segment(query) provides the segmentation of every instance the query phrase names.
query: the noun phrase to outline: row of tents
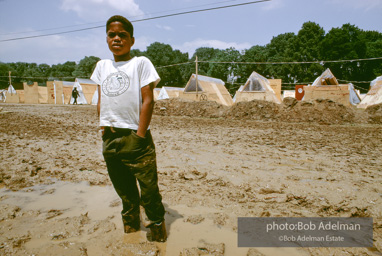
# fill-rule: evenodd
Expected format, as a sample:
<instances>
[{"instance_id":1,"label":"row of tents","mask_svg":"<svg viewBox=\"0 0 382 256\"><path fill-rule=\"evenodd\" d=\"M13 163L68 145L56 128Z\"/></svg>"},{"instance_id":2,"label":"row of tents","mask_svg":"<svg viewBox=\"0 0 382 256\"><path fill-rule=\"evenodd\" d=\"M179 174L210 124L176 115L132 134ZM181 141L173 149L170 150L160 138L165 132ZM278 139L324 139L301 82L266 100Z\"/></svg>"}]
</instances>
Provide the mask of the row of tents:
<instances>
[{"instance_id":1,"label":"row of tents","mask_svg":"<svg viewBox=\"0 0 382 256\"><path fill-rule=\"evenodd\" d=\"M164 87L154 89L154 100L161 100L173 98L177 98L198 101L214 101L222 105L231 106L238 102L256 100L262 100L277 103L281 103L283 97L294 97L299 100L310 101L317 99L329 99L347 106L356 106L360 108L365 108L371 105L382 103L382 75L371 82L369 92L362 97L352 84L340 84L336 78L328 68L310 85L296 85L295 91L284 91L281 96L281 79L268 79L254 71L243 85L240 87L232 98L222 80L205 76L192 74L189 80L184 88L174 87ZM72 104L74 100L72 96L72 91L75 87L79 93L77 100L77 104L96 104L98 100L98 95L97 86L91 79L81 79L77 78L75 82L53 81L48 81L46 87L40 86L36 83L31 84L23 83L23 90L16 90L11 86L6 90L0 91L0 101L12 103L25 103L36 104L40 103L57 104Z\"/></svg>"},{"instance_id":2,"label":"row of tents","mask_svg":"<svg viewBox=\"0 0 382 256\"><path fill-rule=\"evenodd\" d=\"M250 101L255 99L262 100L272 101L277 103L281 103L281 79L267 79L263 77L255 72L253 72L247 81L245 85L241 86L233 98L225 87L225 83L220 79L199 75L192 74L188 82L184 88L174 87L165 87L154 89L154 97L158 100L173 98L177 98L200 101L214 101L223 105L232 106L235 102L246 101Z\"/></svg>"},{"instance_id":3,"label":"row of tents","mask_svg":"<svg viewBox=\"0 0 382 256\"><path fill-rule=\"evenodd\" d=\"M76 78L75 82L57 81L48 81L45 86L40 86L35 82L32 84L23 83L23 89L16 90L11 84L7 90L0 91L0 102L15 103L38 104L73 104L74 100L72 93L75 87L79 93L77 100L77 104L96 104L98 100L97 85L96 83L89 79L84 79Z\"/></svg>"},{"instance_id":4,"label":"row of tents","mask_svg":"<svg viewBox=\"0 0 382 256\"><path fill-rule=\"evenodd\" d=\"M284 90L282 95L281 90L282 79L268 79L254 71L247 80L236 92L232 99L222 80L198 75L193 74L184 88L170 87L164 87L156 89L157 100L172 98L181 98L193 100L212 100L224 105L230 106L238 102L256 100L262 100L277 103L281 103L282 99L286 97L292 97L298 100L311 101L318 99L329 99L346 106L356 106L359 108L366 108L371 105L382 103L382 76L378 77L370 83L370 91L365 95L361 95L359 91L355 89L353 83L345 84L340 84L331 71L327 68L312 84L306 85L296 85L295 90L291 91Z\"/></svg>"}]
</instances>

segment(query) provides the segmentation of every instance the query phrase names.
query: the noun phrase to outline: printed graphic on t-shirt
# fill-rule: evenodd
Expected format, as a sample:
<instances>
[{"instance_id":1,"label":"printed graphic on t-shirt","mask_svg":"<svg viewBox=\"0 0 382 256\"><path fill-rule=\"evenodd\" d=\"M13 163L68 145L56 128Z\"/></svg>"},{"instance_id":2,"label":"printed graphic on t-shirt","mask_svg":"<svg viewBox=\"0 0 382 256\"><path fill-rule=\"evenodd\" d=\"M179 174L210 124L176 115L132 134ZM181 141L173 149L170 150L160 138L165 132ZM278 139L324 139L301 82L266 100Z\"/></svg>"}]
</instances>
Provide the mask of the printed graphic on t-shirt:
<instances>
[{"instance_id":1,"label":"printed graphic on t-shirt","mask_svg":"<svg viewBox=\"0 0 382 256\"><path fill-rule=\"evenodd\" d=\"M105 79L102 85L102 90L104 94L110 97L113 97L118 96L122 94L129 88L130 84L129 78L126 73L125 73L121 71L117 71L119 72L112 73Z\"/></svg>"}]
</instances>

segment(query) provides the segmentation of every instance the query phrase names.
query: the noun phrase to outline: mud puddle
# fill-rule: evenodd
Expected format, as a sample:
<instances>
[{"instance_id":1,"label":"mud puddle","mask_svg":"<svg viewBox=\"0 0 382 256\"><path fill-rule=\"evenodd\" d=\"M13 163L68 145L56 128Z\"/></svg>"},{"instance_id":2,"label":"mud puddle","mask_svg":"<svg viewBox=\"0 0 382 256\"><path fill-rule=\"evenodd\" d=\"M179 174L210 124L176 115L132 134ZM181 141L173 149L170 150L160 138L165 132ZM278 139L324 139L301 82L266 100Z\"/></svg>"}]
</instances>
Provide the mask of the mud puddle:
<instances>
[{"instance_id":1,"label":"mud puddle","mask_svg":"<svg viewBox=\"0 0 382 256\"><path fill-rule=\"evenodd\" d=\"M111 232L110 225L114 227L112 238L120 240L115 243L140 246L146 243L149 230L143 227L141 231L131 234L123 234L120 216L121 204L112 186L91 186L86 182L75 183L60 181L56 181L52 184L35 186L14 192L5 188L0 189L1 200L0 207L8 205L20 208L20 212L26 213L31 212L36 212L26 220L23 231L22 226L11 225L12 221L20 217L5 219L5 225L9 225L10 229L8 236L29 238L23 240L24 252L44 252L42 248L61 245L57 250L64 255L70 246L81 245L80 249L86 248L87 255L98 255L106 250L103 244L93 243L95 233L89 232L79 232L71 237L68 233L77 231L75 226L71 229L65 227L67 232L57 232L53 227L63 225L70 226L70 222L62 224L67 219L86 216L86 224L94 226L102 220L110 223L107 227L99 228L98 232L105 233ZM168 206L165 201L166 212L166 222L168 233L168 241L164 243L154 243L160 255L178 255L182 252L196 252L202 247L208 247L215 251L220 250L226 255L247 255L249 248L237 248L237 234L234 230L221 224L228 218L223 213L213 208L201 207L189 207L185 205ZM257 251L267 255L305 255L305 253L294 248L256 248ZM57 216L47 217L50 213L58 213ZM35 228L39 225L45 225L45 227ZM110 242L107 246L112 246L113 242ZM237 218L231 215L233 221ZM40 234L35 232L41 230ZM82 225L78 230L83 229Z\"/></svg>"}]
</instances>

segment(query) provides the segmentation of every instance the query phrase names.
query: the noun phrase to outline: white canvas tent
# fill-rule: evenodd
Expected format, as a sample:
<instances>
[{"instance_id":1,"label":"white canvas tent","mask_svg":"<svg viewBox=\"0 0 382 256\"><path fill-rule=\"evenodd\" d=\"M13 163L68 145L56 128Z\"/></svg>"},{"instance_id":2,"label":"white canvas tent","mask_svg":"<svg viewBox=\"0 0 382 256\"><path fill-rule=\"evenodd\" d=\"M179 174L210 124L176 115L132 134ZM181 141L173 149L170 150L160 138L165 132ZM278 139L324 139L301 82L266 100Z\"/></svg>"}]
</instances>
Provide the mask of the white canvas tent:
<instances>
[{"instance_id":1,"label":"white canvas tent","mask_svg":"<svg viewBox=\"0 0 382 256\"><path fill-rule=\"evenodd\" d=\"M379 77L378 77L370 83L370 87L371 87L369 91L365 96L357 107L360 108L366 108L369 106L382 103L382 76L381 76Z\"/></svg>"},{"instance_id":2,"label":"white canvas tent","mask_svg":"<svg viewBox=\"0 0 382 256\"><path fill-rule=\"evenodd\" d=\"M154 100L157 100L158 97L160 92L161 88L154 88L153 95L154 93Z\"/></svg>"},{"instance_id":3,"label":"white canvas tent","mask_svg":"<svg viewBox=\"0 0 382 256\"><path fill-rule=\"evenodd\" d=\"M180 92L184 91L184 88L174 87L162 87L157 98L157 100L160 100L174 98L178 98L180 93Z\"/></svg>"},{"instance_id":4,"label":"white canvas tent","mask_svg":"<svg viewBox=\"0 0 382 256\"><path fill-rule=\"evenodd\" d=\"M233 102L236 102L236 98L237 92L236 92L233 98ZM245 85L241 85L238 90L238 91L242 91L242 90L244 86Z\"/></svg>"},{"instance_id":5,"label":"white canvas tent","mask_svg":"<svg viewBox=\"0 0 382 256\"><path fill-rule=\"evenodd\" d=\"M273 102L280 104L281 100L277 96L275 92L272 88L269 80L256 72L252 72L252 73L245 84L239 88L235 95L235 102L247 101L258 100L263 100ZM281 88L281 81L280 86Z\"/></svg>"},{"instance_id":6,"label":"white canvas tent","mask_svg":"<svg viewBox=\"0 0 382 256\"><path fill-rule=\"evenodd\" d=\"M0 102L5 102L6 96L6 91L8 90L4 89L1 89L0 92Z\"/></svg>"},{"instance_id":7,"label":"white canvas tent","mask_svg":"<svg viewBox=\"0 0 382 256\"><path fill-rule=\"evenodd\" d=\"M97 105L98 103L98 97L99 99L98 91L98 87L97 85L96 90L93 95L91 103L93 105Z\"/></svg>"},{"instance_id":8,"label":"white canvas tent","mask_svg":"<svg viewBox=\"0 0 382 256\"><path fill-rule=\"evenodd\" d=\"M84 79L76 78L76 79L73 86L73 91L75 87L79 93L79 97L77 99L77 104L92 104L92 100L94 96L94 94L97 89L97 84L91 80L89 79ZM73 104L74 100L75 99L71 96L70 100L70 104Z\"/></svg>"},{"instance_id":9,"label":"white canvas tent","mask_svg":"<svg viewBox=\"0 0 382 256\"><path fill-rule=\"evenodd\" d=\"M16 94L16 91L12 85L9 85L8 89L7 90L8 93L12 94Z\"/></svg>"},{"instance_id":10,"label":"white canvas tent","mask_svg":"<svg viewBox=\"0 0 382 256\"><path fill-rule=\"evenodd\" d=\"M349 92L349 100L352 105L356 105L360 103L361 101L360 95L359 94L357 90L355 90L354 85L351 83L350 82L348 86Z\"/></svg>"},{"instance_id":11,"label":"white canvas tent","mask_svg":"<svg viewBox=\"0 0 382 256\"><path fill-rule=\"evenodd\" d=\"M74 88L76 88L78 92L77 104L87 104L87 101L84 95L81 84L80 83L76 81L73 86L72 90L73 92ZM74 103L74 99L72 95L71 94L70 103L71 104L73 104Z\"/></svg>"}]
</instances>

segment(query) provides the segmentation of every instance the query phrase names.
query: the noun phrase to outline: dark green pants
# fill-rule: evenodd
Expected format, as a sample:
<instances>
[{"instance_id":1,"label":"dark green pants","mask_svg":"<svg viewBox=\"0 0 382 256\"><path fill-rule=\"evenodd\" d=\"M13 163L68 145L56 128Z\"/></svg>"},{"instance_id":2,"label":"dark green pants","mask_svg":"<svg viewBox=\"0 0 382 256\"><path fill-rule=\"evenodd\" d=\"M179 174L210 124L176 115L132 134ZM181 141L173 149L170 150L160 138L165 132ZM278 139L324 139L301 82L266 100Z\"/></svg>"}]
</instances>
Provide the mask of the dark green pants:
<instances>
[{"instance_id":1,"label":"dark green pants","mask_svg":"<svg viewBox=\"0 0 382 256\"><path fill-rule=\"evenodd\" d=\"M136 226L139 222L140 204L144 207L147 216L151 224L161 222L164 218L165 212L158 186L156 158L155 148L150 131L147 131L145 138L139 137L135 131L128 129L114 128L115 132L112 132L110 128L106 127L103 137L103 154L107 167L110 178L117 193L122 200L123 208L121 213L123 221L125 225ZM139 184L140 194L137 184L137 180Z\"/></svg>"}]
</instances>

